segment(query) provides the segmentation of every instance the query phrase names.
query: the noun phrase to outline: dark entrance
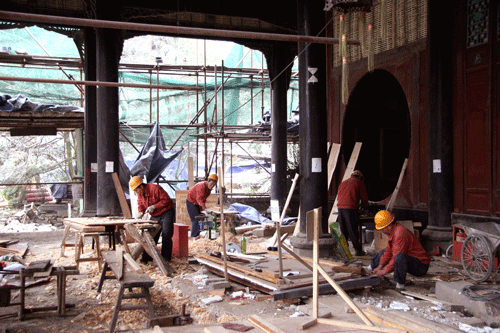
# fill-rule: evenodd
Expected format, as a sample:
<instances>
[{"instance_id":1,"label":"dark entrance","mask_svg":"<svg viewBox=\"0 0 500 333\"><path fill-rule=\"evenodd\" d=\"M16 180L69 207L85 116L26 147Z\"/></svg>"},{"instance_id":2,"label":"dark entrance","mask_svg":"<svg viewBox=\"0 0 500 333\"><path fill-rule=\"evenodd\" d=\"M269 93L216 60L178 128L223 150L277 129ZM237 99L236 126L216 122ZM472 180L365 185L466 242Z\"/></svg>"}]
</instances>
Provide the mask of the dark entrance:
<instances>
[{"instance_id":1,"label":"dark entrance","mask_svg":"<svg viewBox=\"0 0 500 333\"><path fill-rule=\"evenodd\" d=\"M363 143L356 167L363 172L370 201L380 201L386 198L394 191L404 160L408 157L410 144L410 119L407 101L402 87L392 74L384 70L376 70L371 73L367 73L357 84L349 98L344 118L342 137L343 157L346 164L349 160L354 144L359 141Z\"/></svg>"}]
</instances>

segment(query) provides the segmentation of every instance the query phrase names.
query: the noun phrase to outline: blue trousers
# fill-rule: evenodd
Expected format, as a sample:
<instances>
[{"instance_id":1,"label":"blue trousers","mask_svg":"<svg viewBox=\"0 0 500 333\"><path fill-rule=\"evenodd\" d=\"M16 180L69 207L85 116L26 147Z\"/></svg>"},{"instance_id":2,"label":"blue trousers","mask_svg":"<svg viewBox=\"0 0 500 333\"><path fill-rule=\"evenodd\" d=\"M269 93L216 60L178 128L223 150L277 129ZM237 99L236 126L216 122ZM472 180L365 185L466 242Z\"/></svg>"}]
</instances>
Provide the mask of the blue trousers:
<instances>
[{"instance_id":1,"label":"blue trousers","mask_svg":"<svg viewBox=\"0 0 500 333\"><path fill-rule=\"evenodd\" d=\"M422 276L426 274L430 265L423 264L418 258L402 253L400 253L395 256L394 265L394 281L395 281L401 284L406 284L406 278L407 272L415 276ZM371 266L373 269L379 266L380 260L385 251L385 249L381 251L371 259Z\"/></svg>"},{"instance_id":2,"label":"blue trousers","mask_svg":"<svg viewBox=\"0 0 500 333\"><path fill-rule=\"evenodd\" d=\"M157 233L154 238L155 243L157 244L161 233L162 239L162 244L161 255L166 261L170 261L172 256L172 248L173 244L172 239L174 231L175 215L175 207L168 210L162 214L158 216L151 216L151 220L156 220L161 227L161 232ZM145 251L144 251L142 255L142 261L148 262L152 260L151 256Z\"/></svg>"},{"instance_id":3,"label":"blue trousers","mask_svg":"<svg viewBox=\"0 0 500 333\"><path fill-rule=\"evenodd\" d=\"M192 225L191 232L191 237L197 237L200 233L199 223L196 217L197 216L201 214L201 206L197 205L194 204L187 200L186 199L186 204L187 210L191 220Z\"/></svg>"}]
</instances>

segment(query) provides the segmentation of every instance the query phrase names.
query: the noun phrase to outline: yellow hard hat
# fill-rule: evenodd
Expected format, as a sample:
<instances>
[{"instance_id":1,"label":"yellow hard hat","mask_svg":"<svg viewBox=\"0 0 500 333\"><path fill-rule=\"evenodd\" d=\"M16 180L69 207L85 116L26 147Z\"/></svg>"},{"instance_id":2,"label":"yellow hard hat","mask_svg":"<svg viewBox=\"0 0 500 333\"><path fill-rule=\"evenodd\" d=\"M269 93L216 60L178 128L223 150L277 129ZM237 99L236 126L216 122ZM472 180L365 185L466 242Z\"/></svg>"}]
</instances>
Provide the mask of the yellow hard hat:
<instances>
[{"instance_id":1,"label":"yellow hard hat","mask_svg":"<svg viewBox=\"0 0 500 333\"><path fill-rule=\"evenodd\" d=\"M218 176L215 174L211 174L210 176L209 174L208 180L212 180L216 182L218 181Z\"/></svg>"},{"instance_id":2,"label":"yellow hard hat","mask_svg":"<svg viewBox=\"0 0 500 333\"><path fill-rule=\"evenodd\" d=\"M379 230L383 229L388 226L394 221L395 217L392 213L386 210L381 210L375 215L374 220L376 229Z\"/></svg>"},{"instance_id":3,"label":"yellow hard hat","mask_svg":"<svg viewBox=\"0 0 500 333\"><path fill-rule=\"evenodd\" d=\"M135 189L143 183L143 182L142 178L138 176L135 176L131 178L129 182L129 187L130 185L131 190L135 191Z\"/></svg>"}]
</instances>

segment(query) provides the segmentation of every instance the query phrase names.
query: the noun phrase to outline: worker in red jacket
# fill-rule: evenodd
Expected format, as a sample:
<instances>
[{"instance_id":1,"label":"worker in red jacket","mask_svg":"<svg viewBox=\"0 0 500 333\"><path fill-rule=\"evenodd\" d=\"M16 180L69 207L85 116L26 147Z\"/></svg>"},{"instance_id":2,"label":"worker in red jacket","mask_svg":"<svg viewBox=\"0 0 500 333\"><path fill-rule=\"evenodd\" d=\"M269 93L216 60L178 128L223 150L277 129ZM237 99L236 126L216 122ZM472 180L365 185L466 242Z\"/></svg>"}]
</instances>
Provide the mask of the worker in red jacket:
<instances>
[{"instance_id":1,"label":"worker in red jacket","mask_svg":"<svg viewBox=\"0 0 500 333\"><path fill-rule=\"evenodd\" d=\"M340 184L337 195L338 219L342 235L345 237L346 241L350 240L355 250L355 256L361 256L365 255L359 240L359 212L360 206L365 209L368 205L368 197L363 175L358 169L352 172L351 176Z\"/></svg>"},{"instance_id":2,"label":"worker in red jacket","mask_svg":"<svg viewBox=\"0 0 500 333\"><path fill-rule=\"evenodd\" d=\"M217 183L219 177L215 174L211 174L206 181L198 183L191 188L188 192L186 202L187 210L191 220L192 224L191 233L191 237L198 237L200 232L199 227L199 223L196 217L201 214L201 212L206 210L206 200Z\"/></svg>"},{"instance_id":3,"label":"worker in red jacket","mask_svg":"<svg viewBox=\"0 0 500 333\"><path fill-rule=\"evenodd\" d=\"M395 216L390 212L386 210L381 210L374 216L375 228L388 236L388 242L387 247L371 259L371 264L367 270L372 270L373 274L381 277L393 271L397 289L404 289L405 287L407 273L417 276L422 276L427 273L431 259L415 235L405 227L395 221Z\"/></svg>"},{"instance_id":4,"label":"worker in red jacket","mask_svg":"<svg viewBox=\"0 0 500 333\"><path fill-rule=\"evenodd\" d=\"M154 184L144 184L142 178L138 176L131 177L129 184L130 188L138 195L138 208L139 214L138 218L141 219L145 213L150 213L151 219L157 221L161 228L162 244L161 253L163 258L168 262L171 260L172 254L172 239L174 231L175 215L175 208L172 200L167 193L161 186ZM152 260L151 256L144 250L141 261L146 263ZM157 245L160 235L160 231L154 237L155 242Z\"/></svg>"}]
</instances>

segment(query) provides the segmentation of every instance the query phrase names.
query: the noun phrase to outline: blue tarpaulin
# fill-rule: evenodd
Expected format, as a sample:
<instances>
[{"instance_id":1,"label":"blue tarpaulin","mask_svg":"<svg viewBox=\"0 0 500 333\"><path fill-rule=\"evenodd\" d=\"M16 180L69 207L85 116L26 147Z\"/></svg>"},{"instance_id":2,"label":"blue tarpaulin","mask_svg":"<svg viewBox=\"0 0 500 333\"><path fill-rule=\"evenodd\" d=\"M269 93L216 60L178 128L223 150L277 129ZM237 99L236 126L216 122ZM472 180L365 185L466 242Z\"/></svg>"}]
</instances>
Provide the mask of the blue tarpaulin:
<instances>
[{"instance_id":1,"label":"blue tarpaulin","mask_svg":"<svg viewBox=\"0 0 500 333\"><path fill-rule=\"evenodd\" d=\"M254 208L253 207L238 203L234 203L230 205L229 210L232 210L240 212L240 215L245 218L249 220L259 224L268 223L273 223L272 221L264 216L260 213Z\"/></svg>"}]
</instances>

